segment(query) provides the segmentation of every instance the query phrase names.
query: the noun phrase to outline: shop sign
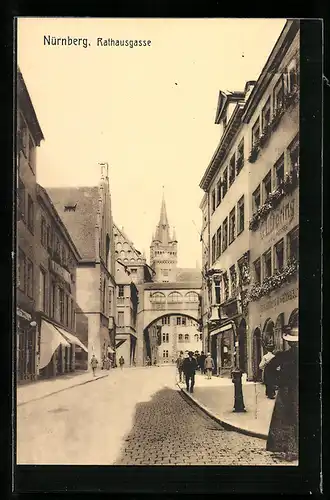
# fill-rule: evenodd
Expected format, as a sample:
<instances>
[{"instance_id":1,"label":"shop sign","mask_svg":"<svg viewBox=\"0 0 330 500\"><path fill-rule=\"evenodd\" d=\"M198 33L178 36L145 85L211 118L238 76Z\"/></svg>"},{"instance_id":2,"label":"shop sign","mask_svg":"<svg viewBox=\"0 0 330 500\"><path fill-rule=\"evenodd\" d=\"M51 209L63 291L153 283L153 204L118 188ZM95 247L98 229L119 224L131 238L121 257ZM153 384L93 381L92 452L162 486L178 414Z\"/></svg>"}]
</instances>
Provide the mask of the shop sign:
<instances>
[{"instance_id":1,"label":"shop sign","mask_svg":"<svg viewBox=\"0 0 330 500\"><path fill-rule=\"evenodd\" d=\"M287 231L289 226L294 219L297 213L296 200L295 196L289 199L286 196L283 203L277 209L270 212L265 220L261 222L260 227L260 235L261 239L264 239L272 235L272 239L278 237L282 233Z\"/></svg>"},{"instance_id":2,"label":"shop sign","mask_svg":"<svg viewBox=\"0 0 330 500\"><path fill-rule=\"evenodd\" d=\"M54 261L52 260L50 260L50 269L54 272L70 285L71 285L71 274L61 266Z\"/></svg>"},{"instance_id":3,"label":"shop sign","mask_svg":"<svg viewBox=\"0 0 330 500\"><path fill-rule=\"evenodd\" d=\"M32 317L29 313L26 312L19 308L17 308L17 315L28 321L31 321Z\"/></svg>"},{"instance_id":4,"label":"shop sign","mask_svg":"<svg viewBox=\"0 0 330 500\"><path fill-rule=\"evenodd\" d=\"M260 305L260 309L262 313L263 312L267 310L272 309L291 300L297 299L298 297L298 288L296 287L278 296L273 299L268 300L264 303Z\"/></svg>"}]
</instances>

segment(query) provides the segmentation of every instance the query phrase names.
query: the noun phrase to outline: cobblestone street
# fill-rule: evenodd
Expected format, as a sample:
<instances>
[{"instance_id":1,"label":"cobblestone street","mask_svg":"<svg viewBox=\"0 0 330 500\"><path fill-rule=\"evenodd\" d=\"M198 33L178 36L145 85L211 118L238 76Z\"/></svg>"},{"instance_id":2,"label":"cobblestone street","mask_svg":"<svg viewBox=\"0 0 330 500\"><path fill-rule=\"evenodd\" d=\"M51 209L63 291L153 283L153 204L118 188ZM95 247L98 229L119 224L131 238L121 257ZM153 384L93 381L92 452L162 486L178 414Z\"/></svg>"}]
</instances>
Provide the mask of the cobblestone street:
<instances>
[{"instance_id":1,"label":"cobblestone street","mask_svg":"<svg viewBox=\"0 0 330 500\"><path fill-rule=\"evenodd\" d=\"M181 393L176 385L175 367L169 367L136 368L111 371L108 377L69 389L37 401L29 402L17 408L17 464L110 465L207 465L270 465L281 464L265 450L266 441L226 430L200 410Z\"/></svg>"}]
</instances>

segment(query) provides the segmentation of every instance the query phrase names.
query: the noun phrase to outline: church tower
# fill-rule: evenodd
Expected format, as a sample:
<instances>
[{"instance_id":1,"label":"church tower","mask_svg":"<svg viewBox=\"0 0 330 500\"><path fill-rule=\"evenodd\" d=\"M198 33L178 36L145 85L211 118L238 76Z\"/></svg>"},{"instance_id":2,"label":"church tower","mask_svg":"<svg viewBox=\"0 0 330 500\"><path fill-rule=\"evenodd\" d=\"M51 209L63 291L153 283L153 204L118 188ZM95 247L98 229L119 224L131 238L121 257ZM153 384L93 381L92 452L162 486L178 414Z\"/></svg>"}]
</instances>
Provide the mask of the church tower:
<instances>
[{"instance_id":1,"label":"church tower","mask_svg":"<svg viewBox=\"0 0 330 500\"><path fill-rule=\"evenodd\" d=\"M163 195L159 222L153 235L150 247L150 265L155 272L154 282L175 282L177 273L177 243L175 231L174 229L171 237L170 232L170 227L168 223L164 193Z\"/></svg>"}]
</instances>

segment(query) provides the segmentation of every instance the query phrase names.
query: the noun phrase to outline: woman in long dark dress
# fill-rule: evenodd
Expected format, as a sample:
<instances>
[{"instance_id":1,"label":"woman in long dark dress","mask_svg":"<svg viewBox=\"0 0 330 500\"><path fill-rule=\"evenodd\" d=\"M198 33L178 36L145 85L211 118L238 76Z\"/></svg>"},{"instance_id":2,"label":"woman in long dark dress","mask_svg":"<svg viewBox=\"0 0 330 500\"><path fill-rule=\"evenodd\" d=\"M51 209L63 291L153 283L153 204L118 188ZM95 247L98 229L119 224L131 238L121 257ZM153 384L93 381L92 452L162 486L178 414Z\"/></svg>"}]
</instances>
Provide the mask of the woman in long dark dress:
<instances>
[{"instance_id":1,"label":"woman in long dark dress","mask_svg":"<svg viewBox=\"0 0 330 500\"><path fill-rule=\"evenodd\" d=\"M296 460L298 456L298 356L298 339L299 333L298 328L290 328L282 338L288 342L290 347L289 350L280 352L269 362L268 373L272 373L274 380L274 385L278 385L278 392L276 398L267 441L266 450L278 453L285 453L285 460Z\"/></svg>"}]
</instances>

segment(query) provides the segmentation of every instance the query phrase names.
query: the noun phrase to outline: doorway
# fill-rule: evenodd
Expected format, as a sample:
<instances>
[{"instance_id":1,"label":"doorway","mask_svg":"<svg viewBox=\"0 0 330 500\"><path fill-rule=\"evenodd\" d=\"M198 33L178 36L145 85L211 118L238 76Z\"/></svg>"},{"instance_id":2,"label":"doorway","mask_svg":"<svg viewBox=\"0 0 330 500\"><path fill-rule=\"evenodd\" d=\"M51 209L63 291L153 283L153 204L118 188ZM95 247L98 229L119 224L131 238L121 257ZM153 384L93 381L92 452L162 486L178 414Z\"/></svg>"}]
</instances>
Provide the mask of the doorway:
<instances>
[{"instance_id":1,"label":"doorway","mask_svg":"<svg viewBox=\"0 0 330 500\"><path fill-rule=\"evenodd\" d=\"M239 366L240 370L244 373L247 373L247 340L246 323L245 319L242 319L238 329L239 352Z\"/></svg>"},{"instance_id":2,"label":"doorway","mask_svg":"<svg viewBox=\"0 0 330 500\"><path fill-rule=\"evenodd\" d=\"M259 365L261 361L262 355L262 351L261 332L260 328L256 328L253 335L253 374L254 380L258 381L262 381L262 371L259 367Z\"/></svg>"}]
</instances>

